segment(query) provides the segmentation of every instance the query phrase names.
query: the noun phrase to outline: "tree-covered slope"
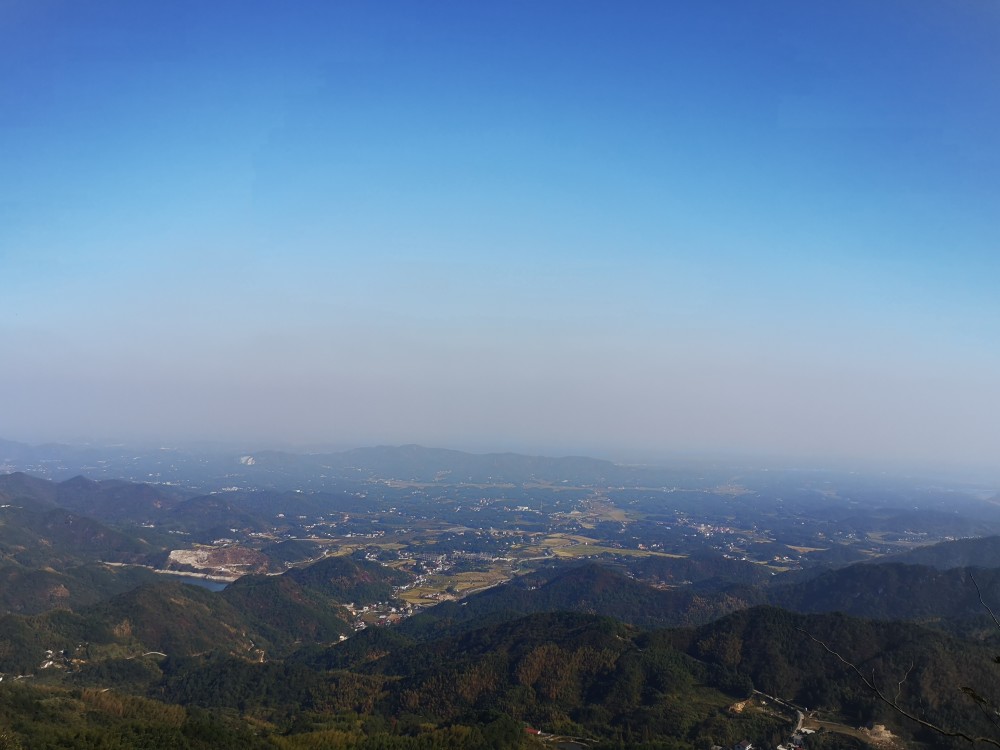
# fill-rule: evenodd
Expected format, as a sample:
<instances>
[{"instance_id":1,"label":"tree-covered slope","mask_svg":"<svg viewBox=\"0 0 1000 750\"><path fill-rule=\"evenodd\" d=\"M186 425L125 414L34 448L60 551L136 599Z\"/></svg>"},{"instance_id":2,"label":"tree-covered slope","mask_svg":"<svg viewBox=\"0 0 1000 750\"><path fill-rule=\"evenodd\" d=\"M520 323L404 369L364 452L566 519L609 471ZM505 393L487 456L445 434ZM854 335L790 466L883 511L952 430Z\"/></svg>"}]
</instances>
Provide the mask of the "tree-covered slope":
<instances>
[{"instance_id":1,"label":"tree-covered slope","mask_svg":"<svg viewBox=\"0 0 1000 750\"><path fill-rule=\"evenodd\" d=\"M895 562L916 565L924 565L942 570L971 567L986 568L1000 568L1000 535L977 538L959 539L921 547L895 555L888 559Z\"/></svg>"},{"instance_id":2,"label":"tree-covered slope","mask_svg":"<svg viewBox=\"0 0 1000 750\"><path fill-rule=\"evenodd\" d=\"M1000 604L1000 569L970 569L960 568L941 570L920 565L908 565L900 563L860 564L826 572L810 580L785 586L777 585L767 591L768 601L777 606L800 612L842 612L860 617L878 618L884 620L915 620L932 621L979 617L987 613L983 602ZM977 582L982 593L982 602L976 588Z\"/></svg>"},{"instance_id":3,"label":"tree-covered slope","mask_svg":"<svg viewBox=\"0 0 1000 750\"><path fill-rule=\"evenodd\" d=\"M618 569L596 563L584 564L523 577L456 602L443 603L407 620L402 627L405 632L423 636L456 628L480 619L500 621L521 615L540 612L567 611L607 616L642 627L657 627L706 622L719 616L761 602L760 594L751 589L734 585L726 590L702 593L690 587L662 590L628 577Z\"/></svg>"},{"instance_id":4,"label":"tree-covered slope","mask_svg":"<svg viewBox=\"0 0 1000 750\"><path fill-rule=\"evenodd\" d=\"M0 613L38 614L53 608L75 609L98 602L156 579L156 574L150 570L139 567L114 567L98 564L90 564L67 568L57 571L49 567L41 569L10 563L0 565Z\"/></svg>"},{"instance_id":5,"label":"tree-covered slope","mask_svg":"<svg viewBox=\"0 0 1000 750\"><path fill-rule=\"evenodd\" d=\"M873 680L891 698L897 695L900 705L933 722L992 737L996 729L961 688L966 685L996 700L995 647L955 637L911 623L859 619L840 614L802 615L771 607L759 607L735 613L698 629L670 631L668 636L675 647L707 664L734 671L751 680L754 688L805 707L825 710L857 726L876 721L890 725L903 734L918 734L938 747L952 746L944 738L928 733L881 702L865 687L860 676L824 648L824 644L858 667L861 674Z\"/></svg>"},{"instance_id":6,"label":"tree-covered slope","mask_svg":"<svg viewBox=\"0 0 1000 750\"><path fill-rule=\"evenodd\" d=\"M748 697L749 682L740 683L729 669L705 666L674 648L670 642L610 619L571 613L535 614L420 644L378 631L367 631L344 643L288 660L282 665L256 665L241 661L191 663L165 680L172 698L206 706L239 708L273 719L296 710L316 711L325 706L435 726L466 723L475 718L503 716L552 732L578 735L616 745L621 740L636 748L653 739L679 749L726 741L730 745L750 732L781 732L787 721L748 714L743 719L725 714L726 707L739 697ZM730 692L705 685L706 681L726 685Z\"/></svg>"},{"instance_id":7,"label":"tree-covered slope","mask_svg":"<svg viewBox=\"0 0 1000 750\"><path fill-rule=\"evenodd\" d=\"M413 580L411 575L384 566L377 563L345 556L330 556L304 567L291 569L284 575L302 585L340 602L366 602L387 601L393 597L393 588Z\"/></svg>"}]
</instances>

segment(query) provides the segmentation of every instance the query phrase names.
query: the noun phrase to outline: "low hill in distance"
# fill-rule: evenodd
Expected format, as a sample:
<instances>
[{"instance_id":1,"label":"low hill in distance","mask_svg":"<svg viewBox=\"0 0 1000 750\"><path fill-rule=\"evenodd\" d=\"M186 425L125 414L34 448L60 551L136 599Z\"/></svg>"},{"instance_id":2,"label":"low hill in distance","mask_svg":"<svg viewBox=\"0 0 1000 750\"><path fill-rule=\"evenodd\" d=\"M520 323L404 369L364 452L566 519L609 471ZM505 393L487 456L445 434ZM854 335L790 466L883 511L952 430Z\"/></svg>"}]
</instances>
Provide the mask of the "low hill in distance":
<instances>
[{"instance_id":1,"label":"low hill in distance","mask_svg":"<svg viewBox=\"0 0 1000 750\"><path fill-rule=\"evenodd\" d=\"M282 490L307 487L317 489L327 486L329 479L358 481L375 477L402 481L447 484L472 483L563 483L612 486L693 486L725 482L732 470L707 461L692 461L671 468L625 465L583 456L547 457L508 453L479 454L415 445L366 447L330 453L297 453L273 450L239 452L219 447L154 449L119 446L100 447L51 444L34 446L0 439L0 466L9 471L23 471L59 481L81 474L91 477L144 481L148 479L207 490L229 485L251 483L256 487Z\"/></svg>"}]
</instances>

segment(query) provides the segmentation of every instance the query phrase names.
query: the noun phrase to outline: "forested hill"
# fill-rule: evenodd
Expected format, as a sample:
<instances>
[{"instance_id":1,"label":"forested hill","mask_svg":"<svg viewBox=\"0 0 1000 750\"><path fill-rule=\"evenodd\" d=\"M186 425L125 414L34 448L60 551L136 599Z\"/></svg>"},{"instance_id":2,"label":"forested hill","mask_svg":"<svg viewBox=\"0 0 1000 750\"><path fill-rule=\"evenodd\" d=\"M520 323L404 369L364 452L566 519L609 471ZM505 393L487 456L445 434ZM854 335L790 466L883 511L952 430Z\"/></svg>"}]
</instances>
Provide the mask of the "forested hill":
<instances>
[{"instance_id":1,"label":"forested hill","mask_svg":"<svg viewBox=\"0 0 1000 750\"><path fill-rule=\"evenodd\" d=\"M988 732L990 725L975 718L975 708L956 686L972 685L985 691L993 678L992 651L915 625L859 620L842 615L796 615L768 606L743 611L696 629L644 631L608 618L569 613L540 613L421 641L381 630L364 631L343 644L324 648L303 648L283 663L252 665L233 659L181 660L164 665L163 689L169 698L184 703L242 710L269 717L296 710L318 711L323 704L377 716L460 724L474 717L508 716L550 730L604 740L602 747L664 747L642 741L654 737L677 749L733 744L748 736L763 744L780 742L788 730L788 719L749 711L741 718L725 709L759 690L800 706L824 711L854 726L884 722L898 734L911 737L918 729L875 700L852 672L817 641L823 641L893 691L901 680L900 702L933 721ZM959 747L927 733L934 747Z\"/></svg>"},{"instance_id":2,"label":"forested hill","mask_svg":"<svg viewBox=\"0 0 1000 750\"><path fill-rule=\"evenodd\" d=\"M899 563L859 564L825 572L803 581L781 583L781 576L767 580L771 585L750 586L713 578L700 584L662 589L627 576L618 568L595 563L584 564L526 576L457 602L442 603L407 620L400 626L403 633L414 635L446 632L486 618L499 620L536 612L567 611L604 615L642 627L657 627L702 624L732 612L765 603L802 613L841 612L859 617L887 620L908 620L940 624L950 628L959 627L962 621L979 619L988 614L974 583L978 583L985 603L1000 604L1000 569L959 569L943 570Z\"/></svg>"},{"instance_id":3,"label":"forested hill","mask_svg":"<svg viewBox=\"0 0 1000 750\"><path fill-rule=\"evenodd\" d=\"M20 473L0 475L0 498L3 502L31 509L58 507L96 520L118 524L143 522L157 519L191 494L173 488L168 488L118 480L95 481L80 475L57 483Z\"/></svg>"},{"instance_id":4,"label":"forested hill","mask_svg":"<svg viewBox=\"0 0 1000 750\"><path fill-rule=\"evenodd\" d=\"M886 562L877 564L859 564L823 573L809 580L789 585L775 585L767 591L767 600L777 606L799 612L842 612L860 617L888 620L951 621L986 616L986 605L1000 606L1000 569L956 568L941 570L925 566Z\"/></svg>"},{"instance_id":5,"label":"forested hill","mask_svg":"<svg viewBox=\"0 0 1000 750\"><path fill-rule=\"evenodd\" d=\"M329 558L303 570L296 569L279 576L246 576L220 592L160 579L73 612L57 609L33 616L11 615L0 617L0 673L29 674L43 661L45 652L66 652L67 664L78 658L89 664L124 654L130 656L152 651L181 656L213 651L256 658L285 656L303 642L335 642L354 631L345 603L359 606L392 599L393 586L410 579L405 575L373 563L345 558Z\"/></svg>"},{"instance_id":6,"label":"forested hill","mask_svg":"<svg viewBox=\"0 0 1000 750\"><path fill-rule=\"evenodd\" d=\"M408 634L442 632L483 618L502 619L538 612L568 611L613 617L624 622L644 627L703 623L722 615L762 601L762 592L736 584L727 584L723 590L701 593L689 587L663 591L628 577L618 570L595 563L586 563L543 575L526 576L457 602L442 603L405 621L400 628Z\"/></svg>"},{"instance_id":7,"label":"forested hill","mask_svg":"<svg viewBox=\"0 0 1000 750\"><path fill-rule=\"evenodd\" d=\"M987 736L995 736L995 728L960 688L970 686L980 694L992 696L996 681L995 646L959 639L915 624L856 619L840 614L801 615L766 606L738 612L695 630L671 631L671 644L704 662L734 669L751 679L756 689L811 708L833 709L855 726L880 721L906 732L918 732L917 727L874 698L857 676L818 642L824 643L873 679L891 697L899 691L899 704L942 726L958 727ZM960 747L969 745L924 732L921 736L935 747Z\"/></svg>"},{"instance_id":8,"label":"forested hill","mask_svg":"<svg viewBox=\"0 0 1000 750\"><path fill-rule=\"evenodd\" d=\"M526 742L520 723L594 740L598 748L630 747L691 749L752 738L758 743L777 743L787 736L789 719L753 710L737 716L726 709L757 689L804 707L819 708L854 725L883 721L905 736L916 731L875 700L848 669L817 642L821 640L889 687L902 682L902 701L934 721L980 728L957 684L986 690L994 676L993 649L912 624L857 619L841 614L802 615L771 607L750 607L695 628L640 627L583 610L616 610L637 617L643 606L669 620L667 594L597 565L585 565L441 606L397 629L371 628L340 642L351 630L335 595L357 599L386 596L399 575L375 563L345 558L330 558L279 576L246 576L220 594L174 582L145 586L76 612L54 611L37 617L0 617L0 671L33 674L46 659L54 663L45 679L62 676L78 689L114 687L144 697L154 697L178 706L173 728L141 726L160 738L193 722L192 707L252 720L258 730L293 737L279 747L518 747ZM32 725L19 724L21 736L62 731L41 718ZM46 701L45 694L28 685L22 701ZM543 606L579 611L520 613L516 609ZM242 725L215 725L222 737L237 736ZM68 725L91 727L80 715L67 713ZM0 716L9 697L7 683L0 690ZM902 575L916 566L883 566ZM53 703L71 712L72 700ZM121 728L112 717L105 726Z\"/></svg>"},{"instance_id":9,"label":"forested hill","mask_svg":"<svg viewBox=\"0 0 1000 750\"><path fill-rule=\"evenodd\" d=\"M918 565L924 565L943 570L955 568L1000 568L1000 536L989 536L987 537L962 539L924 546L885 558L889 561Z\"/></svg>"},{"instance_id":10,"label":"forested hill","mask_svg":"<svg viewBox=\"0 0 1000 750\"><path fill-rule=\"evenodd\" d=\"M1000 569L940 569L895 563L859 564L826 572L805 580L783 584L778 576L770 586L749 586L712 578L700 585L661 589L627 576L617 568L589 562L578 566L525 576L457 602L442 603L410 618L400 626L401 632L419 636L453 631L485 619L497 621L536 612L569 611L607 616L642 627L657 627L702 624L732 612L765 603L802 613L841 612L859 617L933 623L953 630L988 615L976 586L978 582L985 603L1000 604Z\"/></svg>"},{"instance_id":11,"label":"forested hill","mask_svg":"<svg viewBox=\"0 0 1000 750\"><path fill-rule=\"evenodd\" d=\"M474 629L466 633L417 643L371 630L352 638L370 644L370 649L351 649L351 642L319 651L307 649L283 664L250 665L236 659L192 660L167 664L161 684L166 697L183 703L241 710L272 719L291 710L314 712L325 705L378 717L398 717L403 726L489 722L506 715L520 724L587 738L599 748L627 747L693 749L720 743L731 746L747 736L776 739L787 735L787 719L749 712L742 716L725 711L736 700L749 697L753 685L733 669L701 662L674 647L669 632L648 633L610 619L571 613L543 613ZM331 657L343 648L361 657L361 662L330 669ZM410 747L389 743L384 747Z\"/></svg>"}]
</instances>

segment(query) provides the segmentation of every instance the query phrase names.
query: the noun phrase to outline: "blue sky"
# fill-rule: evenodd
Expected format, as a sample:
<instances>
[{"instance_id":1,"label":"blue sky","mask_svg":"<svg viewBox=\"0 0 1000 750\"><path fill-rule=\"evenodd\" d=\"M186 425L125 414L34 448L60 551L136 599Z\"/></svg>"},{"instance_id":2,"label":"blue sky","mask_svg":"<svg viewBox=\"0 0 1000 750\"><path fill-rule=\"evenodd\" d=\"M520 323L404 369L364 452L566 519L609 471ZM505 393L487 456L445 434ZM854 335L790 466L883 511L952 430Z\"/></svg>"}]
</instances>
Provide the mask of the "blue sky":
<instances>
[{"instance_id":1,"label":"blue sky","mask_svg":"<svg viewBox=\"0 0 1000 750\"><path fill-rule=\"evenodd\" d=\"M434 3L68 2L0 0L0 389L4 438L197 440L336 445L413 442L460 447L652 457L723 452L808 458L1000 465L1000 180L1000 6L983 2L588 2Z\"/></svg>"}]
</instances>

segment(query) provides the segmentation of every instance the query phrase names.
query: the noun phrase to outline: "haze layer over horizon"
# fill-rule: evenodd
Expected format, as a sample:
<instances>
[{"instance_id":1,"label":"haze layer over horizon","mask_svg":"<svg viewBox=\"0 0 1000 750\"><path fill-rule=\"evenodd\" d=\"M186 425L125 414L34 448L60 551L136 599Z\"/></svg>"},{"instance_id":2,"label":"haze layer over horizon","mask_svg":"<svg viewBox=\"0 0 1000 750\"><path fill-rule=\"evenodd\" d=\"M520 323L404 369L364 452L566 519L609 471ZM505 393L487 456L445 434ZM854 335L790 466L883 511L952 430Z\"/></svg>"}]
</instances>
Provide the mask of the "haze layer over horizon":
<instances>
[{"instance_id":1,"label":"haze layer over horizon","mask_svg":"<svg viewBox=\"0 0 1000 750\"><path fill-rule=\"evenodd\" d=\"M606 455L720 452L1000 466L1000 223L1000 82L1000 5L918 2L503 3L219 3L14 2L0 8L0 227L0 436L12 439L209 440L365 445L406 443Z\"/></svg>"}]
</instances>

